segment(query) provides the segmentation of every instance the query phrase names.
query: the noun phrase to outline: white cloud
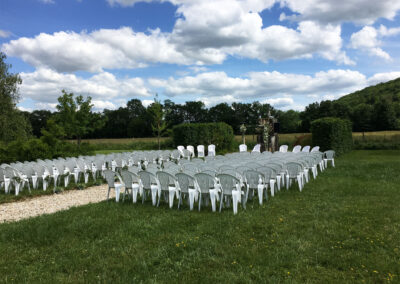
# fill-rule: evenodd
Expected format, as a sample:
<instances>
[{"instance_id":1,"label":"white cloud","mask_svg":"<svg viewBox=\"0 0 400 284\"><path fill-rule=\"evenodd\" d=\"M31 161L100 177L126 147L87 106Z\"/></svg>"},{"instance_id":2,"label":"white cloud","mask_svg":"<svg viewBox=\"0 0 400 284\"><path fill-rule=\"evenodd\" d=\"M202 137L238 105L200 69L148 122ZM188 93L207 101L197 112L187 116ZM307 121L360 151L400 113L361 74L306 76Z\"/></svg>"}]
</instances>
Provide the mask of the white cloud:
<instances>
[{"instance_id":1,"label":"white cloud","mask_svg":"<svg viewBox=\"0 0 400 284\"><path fill-rule=\"evenodd\" d=\"M61 94L61 90L65 89L68 92L72 92L77 95L92 96L96 108L116 108L115 104L111 105L111 100L121 99L121 97L147 97L151 95L144 82L141 78L126 78L118 79L112 74L105 72L97 74L89 78L84 78L71 74L58 73L48 69L39 69L31 73L20 73L23 82L20 89L20 93L24 99L30 98L36 102L48 104L55 103ZM46 108L50 105L39 105L40 108Z\"/></svg>"},{"instance_id":2,"label":"white cloud","mask_svg":"<svg viewBox=\"0 0 400 284\"><path fill-rule=\"evenodd\" d=\"M385 82L399 78L400 78L400 72L389 72L385 73L379 73L375 74L369 78L368 79L368 85L375 85L379 83Z\"/></svg>"},{"instance_id":3,"label":"white cloud","mask_svg":"<svg viewBox=\"0 0 400 284\"><path fill-rule=\"evenodd\" d=\"M115 104L109 101L94 100L92 101L95 110L111 109L115 109L117 108Z\"/></svg>"},{"instance_id":4,"label":"white cloud","mask_svg":"<svg viewBox=\"0 0 400 284\"><path fill-rule=\"evenodd\" d=\"M9 31L3 30L0 29L0 38L8 38L11 34Z\"/></svg>"},{"instance_id":5,"label":"white cloud","mask_svg":"<svg viewBox=\"0 0 400 284\"><path fill-rule=\"evenodd\" d=\"M389 54L380 48L382 44L381 37L387 37L394 36L400 33L400 28L386 28L385 26L381 25L379 29L377 29L371 26L367 26L363 27L360 31L356 32L351 35L350 43L350 47L354 49L359 49L373 56L377 56L386 60L390 60L391 58Z\"/></svg>"},{"instance_id":6,"label":"white cloud","mask_svg":"<svg viewBox=\"0 0 400 284\"><path fill-rule=\"evenodd\" d=\"M34 109L27 107L29 108L21 106L17 106L18 109L22 111L28 112L32 112L33 110Z\"/></svg>"},{"instance_id":7,"label":"white cloud","mask_svg":"<svg viewBox=\"0 0 400 284\"><path fill-rule=\"evenodd\" d=\"M278 97L280 98L275 98L267 99L261 102L263 103L267 103L277 108L281 108L293 105L294 101L291 97Z\"/></svg>"},{"instance_id":8,"label":"white cloud","mask_svg":"<svg viewBox=\"0 0 400 284\"><path fill-rule=\"evenodd\" d=\"M145 107L147 107L153 103L154 103L154 100L142 100L142 105Z\"/></svg>"},{"instance_id":9,"label":"white cloud","mask_svg":"<svg viewBox=\"0 0 400 284\"><path fill-rule=\"evenodd\" d=\"M176 96L196 96L207 105L212 105L221 102L228 102L248 100L255 100L264 101L276 105L277 107L288 108L289 103L294 107L296 105L292 96L299 98L307 96L319 97L323 95L329 94L337 96L345 94L361 89L367 85L367 80L365 76L357 71L345 70L338 69L318 72L312 76L299 74L274 72L251 72L245 77L229 77L225 72L214 72L202 73L195 76L187 76L179 78L170 78L166 80L158 79L149 79L149 84L154 87L162 89L164 94L171 97Z\"/></svg>"},{"instance_id":10,"label":"white cloud","mask_svg":"<svg viewBox=\"0 0 400 284\"><path fill-rule=\"evenodd\" d=\"M238 102L240 100L230 95L225 95L223 96L218 96L202 97L197 99L197 101L199 101L203 102L206 107L208 108L216 105L220 103L226 103L230 104L234 102Z\"/></svg>"},{"instance_id":11,"label":"white cloud","mask_svg":"<svg viewBox=\"0 0 400 284\"><path fill-rule=\"evenodd\" d=\"M35 103L35 109L54 111L58 110L56 108L57 104L55 103L49 103L37 102L39 103Z\"/></svg>"},{"instance_id":12,"label":"white cloud","mask_svg":"<svg viewBox=\"0 0 400 284\"><path fill-rule=\"evenodd\" d=\"M70 32L59 32L52 34L42 33L33 38L27 38L25 37L10 41L2 46L2 50L9 56L16 56L36 67L47 67L62 72L72 72L80 70L92 72L99 72L106 68L112 69L117 68L133 68L142 67L149 63L158 63L156 62L168 63L189 64L194 63L175 50L174 46L168 42L168 36L162 33L158 30L151 31L149 35L142 33L136 33L130 28L124 27L119 29L103 29L88 33L84 31L80 33Z\"/></svg>"},{"instance_id":13,"label":"white cloud","mask_svg":"<svg viewBox=\"0 0 400 284\"><path fill-rule=\"evenodd\" d=\"M377 19L382 18L393 20L400 8L400 1L396 0L381 0L377 1L365 0L306 0L280 0L281 5L288 7L289 9L299 14L290 16L281 15L281 19L288 19L301 21L308 20L317 21L323 23L330 23L353 22L360 24L373 24Z\"/></svg>"},{"instance_id":14,"label":"white cloud","mask_svg":"<svg viewBox=\"0 0 400 284\"><path fill-rule=\"evenodd\" d=\"M255 0L232 1L228 0L200 1L183 1L173 0L173 4L178 4L177 12L179 16L171 33L165 33L157 29L145 33L133 31L129 26L116 29L101 29L90 32L84 31L78 33L71 31L62 31L51 34L42 33L32 38L23 37L4 44L1 49L9 56L19 57L33 66L50 68L59 72L72 72L79 71L100 72L107 69L141 68L149 64L160 63L187 65L221 64L229 55L266 61L302 58L310 58L315 55L343 64L355 64L346 55L342 49L341 28L338 24L322 25L312 21L301 21L296 29L278 25L264 27L259 12L274 5L274 0L261 1ZM131 5L139 1L110 0L110 4Z\"/></svg>"}]
</instances>

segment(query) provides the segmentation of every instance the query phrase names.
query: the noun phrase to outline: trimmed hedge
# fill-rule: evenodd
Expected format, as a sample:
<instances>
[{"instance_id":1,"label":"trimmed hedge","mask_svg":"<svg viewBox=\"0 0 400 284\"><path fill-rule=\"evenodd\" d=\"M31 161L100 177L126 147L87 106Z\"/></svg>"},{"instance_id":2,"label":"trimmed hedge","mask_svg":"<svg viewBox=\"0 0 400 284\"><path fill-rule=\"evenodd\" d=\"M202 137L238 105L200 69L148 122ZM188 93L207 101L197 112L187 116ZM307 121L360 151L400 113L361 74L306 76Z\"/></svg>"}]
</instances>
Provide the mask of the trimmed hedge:
<instances>
[{"instance_id":1,"label":"trimmed hedge","mask_svg":"<svg viewBox=\"0 0 400 284\"><path fill-rule=\"evenodd\" d=\"M173 127L172 132L173 139L175 146L182 145L191 145L195 146L200 145L205 145L206 148L208 144L213 144L216 146L216 150L221 151L228 150L232 150L234 143L234 136L232 127L225 123L221 122L219 123L201 123L183 124L177 125Z\"/></svg>"},{"instance_id":2,"label":"trimmed hedge","mask_svg":"<svg viewBox=\"0 0 400 284\"><path fill-rule=\"evenodd\" d=\"M353 145L352 134L352 126L350 121L342 119L330 117L315 120L311 123L312 141L313 146L320 146L320 151L333 150L336 152L337 156L351 150Z\"/></svg>"}]
</instances>

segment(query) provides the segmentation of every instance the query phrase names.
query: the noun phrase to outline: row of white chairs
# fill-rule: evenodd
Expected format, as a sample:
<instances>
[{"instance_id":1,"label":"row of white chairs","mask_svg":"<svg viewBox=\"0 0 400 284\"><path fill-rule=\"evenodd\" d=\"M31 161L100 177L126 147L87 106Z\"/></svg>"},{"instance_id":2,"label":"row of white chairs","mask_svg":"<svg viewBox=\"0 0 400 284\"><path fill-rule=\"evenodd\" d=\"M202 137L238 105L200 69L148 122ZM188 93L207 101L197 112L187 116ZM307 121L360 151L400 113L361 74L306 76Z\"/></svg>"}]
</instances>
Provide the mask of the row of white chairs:
<instances>
[{"instance_id":1,"label":"row of white chairs","mask_svg":"<svg viewBox=\"0 0 400 284\"><path fill-rule=\"evenodd\" d=\"M174 203L174 199L178 199L178 208L183 204L183 200L187 200L191 211L194 206L194 202L197 201L200 209L202 203L211 202L212 210L216 212L216 202L220 202L219 206L220 210L226 205L233 204L233 210L236 215L239 202L245 209L247 200L253 196L258 196L260 205L268 195L272 196L284 186L288 189L292 182L297 182L300 192L309 180L310 171L314 179L318 176L318 170L323 171L327 166L326 153L317 152L309 153L278 152L274 153L266 152L262 153L256 152L243 152L241 153L233 153L222 156L218 155L208 160L197 159L189 160L183 159L176 162L166 161L161 164L147 164L144 169L137 167L130 167L120 173L108 171L106 176L110 192L113 188L116 192L116 200L119 200L121 188L125 187L124 200L127 194L132 198L133 203L136 203L138 193L142 198L142 203L146 200L146 196L151 196L152 205L158 206L164 199L172 209ZM115 183L115 176L119 179L121 183Z\"/></svg>"},{"instance_id":2,"label":"row of white chairs","mask_svg":"<svg viewBox=\"0 0 400 284\"><path fill-rule=\"evenodd\" d=\"M184 146L180 145L178 146L177 147L178 151L180 151L181 155L186 158L189 157L189 158L192 157L192 158L196 157L195 150L194 146L190 145L186 146L186 150ZM198 145L197 148L197 157L202 158L206 157L205 156L205 146L203 145ZM207 148L207 156L215 156L216 154L216 148L214 144L210 144Z\"/></svg>"}]
</instances>

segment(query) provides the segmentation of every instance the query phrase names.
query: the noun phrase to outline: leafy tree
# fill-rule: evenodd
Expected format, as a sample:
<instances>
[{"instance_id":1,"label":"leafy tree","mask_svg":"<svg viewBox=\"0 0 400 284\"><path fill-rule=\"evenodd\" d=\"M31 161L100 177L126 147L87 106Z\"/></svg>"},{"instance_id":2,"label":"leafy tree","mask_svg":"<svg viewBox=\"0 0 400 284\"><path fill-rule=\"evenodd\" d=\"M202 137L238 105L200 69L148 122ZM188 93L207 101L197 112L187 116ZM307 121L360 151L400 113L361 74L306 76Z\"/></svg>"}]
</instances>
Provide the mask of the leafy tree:
<instances>
[{"instance_id":1,"label":"leafy tree","mask_svg":"<svg viewBox=\"0 0 400 284\"><path fill-rule=\"evenodd\" d=\"M62 90L63 95L58 98L58 103L57 108L58 112L56 116L56 120L59 125L63 127L64 130L67 137L77 137L77 142L79 148L80 146L82 137L102 127L105 122L102 118L100 114L92 112L91 97L90 96L85 99L81 95L74 98L74 93L68 93L64 90Z\"/></svg>"},{"instance_id":2,"label":"leafy tree","mask_svg":"<svg viewBox=\"0 0 400 284\"><path fill-rule=\"evenodd\" d=\"M162 104L157 99L157 94L155 100L148 108L148 110L152 118L152 125L153 133L157 135L157 139L159 150L160 148L160 138L163 133L166 129L167 125L165 119L165 117Z\"/></svg>"},{"instance_id":3,"label":"leafy tree","mask_svg":"<svg viewBox=\"0 0 400 284\"><path fill-rule=\"evenodd\" d=\"M204 122L206 120L207 112L207 111L203 102L199 101L187 101L183 106L185 122L194 123Z\"/></svg>"},{"instance_id":4,"label":"leafy tree","mask_svg":"<svg viewBox=\"0 0 400 284\"><path fill-rule=\"evenodd\" d=\"M37 137L41 137L41 130L46 127L48 119L50 119L52 115L52 112L47 110L35 110L30 113L28 113L28 118L32 126L32 134Z\"/></svg>"},{"instance_id":5,"label":"leafy tree","mask_svg":"<svg viewBox=\"0 0 400 284\"><path fill-rule=\"evenodd\" d=\"M358 105L354 108L352 116L353 126L353 130L356 131L364 132L373 130L375 128L374 123L374 108L373 106L368 104L363 103Z\"/></svg>"},{"instance_id":6,"label":"leafy tree","mask_svg":"<svg viewBox=\"0 0 400 284\"><path fill-rule=\"evenodd\" d=\"M383 99L374 104L375 122L375 126L376 130L391 130L396 129L397 125L397 122L395 110L392 104L390 103L386 100Z\"/></svg>"},{"instance_id":7,"label":"leafy tree","mask_svg":"<svg viewBox=\"0 0 400 284\"><path fill-rule=\"evenodd\" d=\"M0 110L0 141L9 142L18 139L27 139L30 135L31 131L31 127L29 123L22 113L16 108L19 98L18 88L22 81L19 74L13 74L8 71L12 67L5 62L6 56L4 53L0 52L0 103L1 101Z\"/></svg>"},{"instance_id":8,"label":"leafy tree","mask_svg":"<svg viewBox=\"0 0 400 284\"><path fill-rule=\"evenodd\" d=\"M294 133L299 132L301 124L300 116L300 112L292 110L287 110L289 111L277 111L278 121L279 119L280 125L280 132L283 133Z\"/></svg>"}]
</instances>

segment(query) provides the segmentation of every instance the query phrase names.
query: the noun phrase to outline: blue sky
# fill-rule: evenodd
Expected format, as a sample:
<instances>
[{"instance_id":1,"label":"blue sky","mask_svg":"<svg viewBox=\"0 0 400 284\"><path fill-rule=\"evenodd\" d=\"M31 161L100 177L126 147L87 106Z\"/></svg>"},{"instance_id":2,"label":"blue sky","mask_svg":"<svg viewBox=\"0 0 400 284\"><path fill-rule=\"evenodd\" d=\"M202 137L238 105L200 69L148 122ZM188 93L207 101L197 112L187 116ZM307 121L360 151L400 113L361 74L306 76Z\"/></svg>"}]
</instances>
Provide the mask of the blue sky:
<instances>
[{"instance_id":1,"label":"blue sky","mask_svg":"<svg viewBox=\"0 0 400 284\"><path fill-rule=\"evenodd\" d=\"M303 109L309 103L326 99L335 99L352 91L400 77L400 0L369 1L365 0L190 0L96 0L1 0L0 5L0 50L8 55L7 62L13 65L12 72L20 73L23 81L19 106L23 110L46 109L53 110L62 89L82 95L90 95L97 110L118 108L125 105L129 99L138 98L147 106L153 99L156 92L161 99L170 99L180 104L189 100L202 100L208 107L223 102L251 102L255 100L269 103L279 109Z\"/></svg>"}]
</instances>

